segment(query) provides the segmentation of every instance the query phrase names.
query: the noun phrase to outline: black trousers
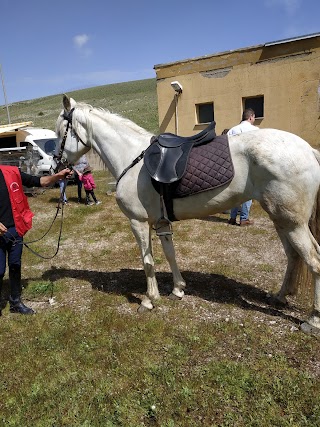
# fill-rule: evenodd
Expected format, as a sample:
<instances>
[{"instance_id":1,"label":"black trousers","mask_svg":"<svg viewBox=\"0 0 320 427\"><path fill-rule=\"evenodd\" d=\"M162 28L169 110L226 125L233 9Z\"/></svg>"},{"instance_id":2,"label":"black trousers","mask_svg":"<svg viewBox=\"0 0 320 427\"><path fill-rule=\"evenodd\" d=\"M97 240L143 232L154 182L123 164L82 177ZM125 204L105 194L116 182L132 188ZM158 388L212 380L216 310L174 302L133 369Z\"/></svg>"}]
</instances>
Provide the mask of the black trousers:
<instances>
[{"instance_id":1,"label":"black trousers","mask_svg":"<svg viewBox=\"0 0 320 427\"><path fill-rule=\"evenodd\" d=\"M90 203L91 201L90 196L91 196L94 202L97 203L97 200L93 190L85 190L86 194L86 204Z\"/></svg>"}]
</instances>

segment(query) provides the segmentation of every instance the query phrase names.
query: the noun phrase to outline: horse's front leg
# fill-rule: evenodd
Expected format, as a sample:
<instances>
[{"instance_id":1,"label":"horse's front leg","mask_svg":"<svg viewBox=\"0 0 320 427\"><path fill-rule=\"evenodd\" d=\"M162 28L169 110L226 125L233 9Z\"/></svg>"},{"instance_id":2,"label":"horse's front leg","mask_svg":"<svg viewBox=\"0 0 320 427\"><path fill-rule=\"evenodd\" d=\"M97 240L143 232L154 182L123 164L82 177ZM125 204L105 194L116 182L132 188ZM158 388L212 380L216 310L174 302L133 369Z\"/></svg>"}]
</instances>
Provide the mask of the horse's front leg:
<instances>
[{"instance_id":1,"label":"horse's front leg","mask_svg":"<svg viewBox=\"0 0 320 427\"><path fill-rule=\"evenodd\" d=\"M145 297L142 301L138 311L141 312L153 309L153 301L154 301L160 298L157 281L155 276L153 255L152 251L151 232L150 225L146 222L141 222L137 220L132 219L130 222L131 228L139 246L142 260L147 282L147 292Z\"/></svg>"},{"instance_id":2,"label":"horse's front leg","mask_svg":"<svg viewBox=\"0 0 320 427\"><path fill-rule=\"evenodd\" d=\"M174 285L170 298L175 299L181 299L184 295L184 288L186 287L186 283L182 277L176 261L175 251L171 235L159 235L160 239L164 253L169 264L173 275L173 279Z\"/></svg>"}]
</instances>

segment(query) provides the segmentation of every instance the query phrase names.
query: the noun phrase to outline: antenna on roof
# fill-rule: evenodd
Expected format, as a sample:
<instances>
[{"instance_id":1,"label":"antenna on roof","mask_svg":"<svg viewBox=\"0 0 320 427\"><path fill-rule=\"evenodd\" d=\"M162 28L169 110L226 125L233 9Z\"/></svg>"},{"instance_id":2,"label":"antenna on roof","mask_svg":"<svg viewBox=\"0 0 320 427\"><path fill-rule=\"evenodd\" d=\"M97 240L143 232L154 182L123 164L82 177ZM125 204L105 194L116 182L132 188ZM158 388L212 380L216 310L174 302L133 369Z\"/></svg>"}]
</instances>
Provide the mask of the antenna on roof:
<instances>
[{"instance_id":1,"label":"antenna on roof","mask_svg":"<svg viewBox=\"0 0 320 427\"><path fill-rule=\"evenodd\" d=\"M11 124L10 116L9 111L7 100L5 88L3 75L2 71L2 67L0 63L0 71L2 83L3 90L5 103L6 107L8 120L8 124Z\"/></svg>"}]
</instances>

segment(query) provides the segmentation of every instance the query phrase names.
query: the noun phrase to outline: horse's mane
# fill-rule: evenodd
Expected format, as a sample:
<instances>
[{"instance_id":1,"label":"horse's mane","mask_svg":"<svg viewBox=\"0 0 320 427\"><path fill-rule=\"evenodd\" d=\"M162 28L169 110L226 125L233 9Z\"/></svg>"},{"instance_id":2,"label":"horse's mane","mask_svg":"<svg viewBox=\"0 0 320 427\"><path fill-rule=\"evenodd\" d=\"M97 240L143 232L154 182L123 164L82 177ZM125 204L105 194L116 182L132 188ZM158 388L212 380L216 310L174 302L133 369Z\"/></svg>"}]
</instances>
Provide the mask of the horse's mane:
<instances>
[{"instance_id":1,"label":"horse's mane","mask_svg":"<svg viewBox=\"0 0 320 427\"><path fill-rule=\"evenodd\" d=\"M101 108L94 107L89 104L80 102L75 105L78 107L74 110L75 118L78 119L82 118L86 121L88 129L89 134L92 134L92 119L93 115L98 117L108 122L108 123L112 122L113 126L130 128L133 131L141 135L150 135L150 132L144 129L132 121L116 113L113 113L108 110ZM77 121L76 119L75 127L77 127Z\"/></svg>"}]
</instances>

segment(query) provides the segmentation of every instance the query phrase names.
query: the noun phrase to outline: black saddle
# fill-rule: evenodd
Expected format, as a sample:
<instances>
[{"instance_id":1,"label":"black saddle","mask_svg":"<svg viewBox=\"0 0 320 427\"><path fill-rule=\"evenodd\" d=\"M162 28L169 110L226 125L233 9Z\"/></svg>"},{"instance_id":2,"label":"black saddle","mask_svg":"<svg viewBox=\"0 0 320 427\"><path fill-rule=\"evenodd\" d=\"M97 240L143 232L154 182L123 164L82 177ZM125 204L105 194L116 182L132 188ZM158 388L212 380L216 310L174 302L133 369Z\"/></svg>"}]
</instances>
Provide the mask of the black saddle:
<instances>
[{"instance_id":1,"label":"black saddle","mask_svg":"<svg viewBox=\"0 0 320 427\"><path fill-rule=\"evenodd\" d=\"M215 122L213 121L208 127L201 132L193 136L183 137L170 133L164 133L152 138L150 146L146 150L144 154L144 163L150 175L155 181L166 184L169 184L181 179L185 172L190 152L193 147L211 142L216 135L215 130Z\"/></svg>"}]
</instances>

